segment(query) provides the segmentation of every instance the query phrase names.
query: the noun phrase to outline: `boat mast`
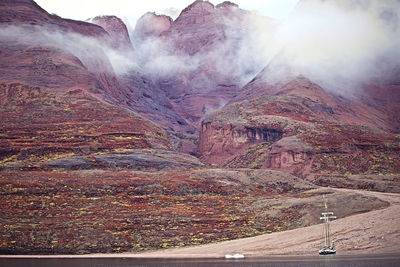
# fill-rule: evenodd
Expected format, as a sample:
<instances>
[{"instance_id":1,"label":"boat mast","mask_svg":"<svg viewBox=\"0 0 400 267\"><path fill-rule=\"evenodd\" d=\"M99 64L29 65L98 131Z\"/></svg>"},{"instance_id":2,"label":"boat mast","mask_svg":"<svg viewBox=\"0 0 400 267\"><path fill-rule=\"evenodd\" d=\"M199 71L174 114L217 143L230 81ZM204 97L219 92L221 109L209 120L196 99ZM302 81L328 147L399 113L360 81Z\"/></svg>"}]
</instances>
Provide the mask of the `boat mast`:
<instances>
[{"instance_id":1,"label":"boat mast","mask_svg":"<svg viewBox=\"0 0 400 267\"><path fill-rule=\"evenodd\" d=\"M324 235L325 247L329 247L331 246L330 235L330 223L329 225L330 219L334 219L337 217L332 215L335 213L331 212L328 212L327 200L326 199L325 194L323 195L325 212L322 212L322 217L320 217L320 220L324 220Z\"/></svg>"}]
</instances>

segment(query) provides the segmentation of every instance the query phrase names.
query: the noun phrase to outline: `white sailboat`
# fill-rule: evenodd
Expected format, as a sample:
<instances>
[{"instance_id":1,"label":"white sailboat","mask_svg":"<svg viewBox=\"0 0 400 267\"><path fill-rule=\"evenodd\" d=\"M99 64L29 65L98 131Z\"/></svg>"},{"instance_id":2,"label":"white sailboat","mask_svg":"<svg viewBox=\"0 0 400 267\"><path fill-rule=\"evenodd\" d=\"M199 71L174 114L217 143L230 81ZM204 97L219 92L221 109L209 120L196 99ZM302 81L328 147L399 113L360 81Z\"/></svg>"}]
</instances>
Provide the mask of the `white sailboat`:
<instances>
[{"instance_id":1,"label":"white sailboat","mask_svg":"<svg viewBox=\"0 0 400 267\"><path fill-rule=\"evenodd\" d=\"M333 217L334 212L328 212L327 200L326 199L325 195L323 195L325 212L322 212L322 217L319 219L324 221L323 235L324 239L324 244L323 248L319 250L319 254L321 255L336 254L336 250L334 242L334 240L331 240L330 233L330 221L331 219L335 219L338 217L334 216Z\"/></svg>"},{"instance_id":2,"label":"white sailboat","mask_svg":"<svg viewBox=\"0 0 400 267\"><path fill-rule=\"evenodd\" d=\"M242 254L238 254L238 253L236 254L232 254L234 255L228 254L226 254L225 257L227 259L244 259L244 255Z\"/></svg>"}]
</instances>

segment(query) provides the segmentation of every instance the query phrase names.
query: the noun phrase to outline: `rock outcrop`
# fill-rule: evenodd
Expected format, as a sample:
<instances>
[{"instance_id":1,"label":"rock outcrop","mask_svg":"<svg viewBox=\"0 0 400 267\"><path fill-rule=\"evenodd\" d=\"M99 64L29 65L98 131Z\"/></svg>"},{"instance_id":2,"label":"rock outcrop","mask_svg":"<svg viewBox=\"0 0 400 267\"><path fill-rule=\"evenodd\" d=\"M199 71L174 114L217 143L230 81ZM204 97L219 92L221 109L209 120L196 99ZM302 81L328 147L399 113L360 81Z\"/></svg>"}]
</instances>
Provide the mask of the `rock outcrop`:
<instances>
[{"instance_id":1,"label":"rock outcrop","mask_svg":"<svg viewBox=\"0 0 400 267\"><path fill-rule=\"evenodd\" d=\"M386 173L399 173L399 143L396 134L396 118L388 118L384 108L363 103L360 99L349 100L325 92L321 87L302 76L297 77L286 84L272 88L260 86L269 84L258 80L263 75L259 75L255 80L250 83L243 89L263 96L232 103L211 115L203 121L198 150L200 158L207 162L228 167L242 167L274 169L284 171L304 177L312 177L316 174L322 172L345 174ZM273 133L280 133L271 138L251 138L252 134L244 129L273 129Z\"/></svg>"},{"instance_id":2,"label":"rock outcrop","mask_svg":"<svg viewBox=\"0 0 400 267\"><path fill-rule=\"evenodd\" d=\"M281 139L283 134L281 130L264 127L255 127L239 125L226 124L222 124L218 122L203 122L200 136L198 152L200 156L200 158L206 162L216 164L223 165L229 156L231 157L235 157L251 147L259 145L263 143L272 143Z\"/></svg>"},{"instance_id":3,"label":"rock outcrop","mask_svg":"<svg viewBox=\"0 0 400 267\"><path fill-rule=\"evenodd\" d=\"M300 173L305 172L310 170L313 158L313 151L312 147L308 145L299 139L295 136L290 136L282 139L272 145L267 158L261 166L262 168L271 169L284 170L290 173Z\"/></svg>"},{"instance_id":4,"label":"rock outcrop","mask_svg":"<svg viewBox=\"0 0 400 267\"><path fill-rule=\"evenodd\" d=\"M132 50L132 46L127 27L123 21L119 18L115 16L98 16L89 20L92 23L100 26L107 31L111 38L112 42L112 46L117 49L120 49L128 51Z\"/></svg>"},{"instance_id":5,"label":"rock outcrop","mask_svg":"<svg viewBox=\"0 0 400 267\"><path fill-rule=\"evenodd\" d=\"M171 17L164 15L157 15L153 12L149 12L145 14L137 21L134 31L135 37L135 38L139 38L141 39L152 36L158 36L162 33L166 31L170 28L173 21Z\"/></svg>"}]
</instances>

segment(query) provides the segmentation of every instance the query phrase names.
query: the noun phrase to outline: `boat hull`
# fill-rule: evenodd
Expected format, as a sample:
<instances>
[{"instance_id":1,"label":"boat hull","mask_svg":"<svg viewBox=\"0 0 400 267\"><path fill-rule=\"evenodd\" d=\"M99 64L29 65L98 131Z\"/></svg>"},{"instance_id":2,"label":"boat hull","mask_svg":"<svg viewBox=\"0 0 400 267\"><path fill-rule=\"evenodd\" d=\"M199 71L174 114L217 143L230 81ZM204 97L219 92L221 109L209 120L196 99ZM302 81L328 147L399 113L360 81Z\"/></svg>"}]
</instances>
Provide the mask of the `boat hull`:
<instances>
[{"instance_id":1,"label":"boat hull","mask_svg":"<svg viewBox=\"0 0 400 267\"><path fill-rule=\"evenodd\" d=\"M244 255L242 254L238 254L230 255L229 254L225 255L225 258L228 259L243 259L244 257Z\"/></svg>"},{"instance_id":2,"label":"boat hull","mask_svg":"<svg viewBox=\"0 0 400 267\"><path fill-rule=\"evenodd\" d=\"M327 255L336 254L336 250L330 249L322 249L320 250L319 251L319 255Z\"/></svg>"}]
</instances>

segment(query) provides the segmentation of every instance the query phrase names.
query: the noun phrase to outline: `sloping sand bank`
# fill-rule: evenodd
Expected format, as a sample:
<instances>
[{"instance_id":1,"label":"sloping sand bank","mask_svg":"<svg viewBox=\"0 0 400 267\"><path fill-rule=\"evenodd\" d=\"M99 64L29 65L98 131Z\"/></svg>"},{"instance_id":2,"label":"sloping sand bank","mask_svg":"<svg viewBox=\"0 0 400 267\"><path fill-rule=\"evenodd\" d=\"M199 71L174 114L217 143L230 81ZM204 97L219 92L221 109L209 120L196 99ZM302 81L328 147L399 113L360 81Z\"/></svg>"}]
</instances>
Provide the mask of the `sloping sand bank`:
<instances>
[{"instance_id":1,"label":"sloping sand bank","mask_svg":"<svg viewBox=\"0 0 400 267\"><path fill-rule=\"evenodd\" d=\"M338 219L332 222L331 227L332 235L336 242L338 254L363 254L400 253L400 194L372 192L346 189L332 189L347 192L357 193L369 196L374 196L390 203L389 207L383 209ZM283 232L275 233L248 238L194 247L174 249L135 254L125 254L129 257L157 257L170 258L209 257L222 257L227 254L241 253L247 256L292 255L316 255L322 244L322 224Z\"/></svg>"}]
</instances>

